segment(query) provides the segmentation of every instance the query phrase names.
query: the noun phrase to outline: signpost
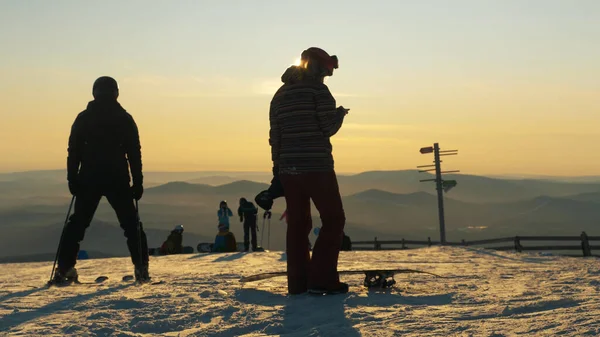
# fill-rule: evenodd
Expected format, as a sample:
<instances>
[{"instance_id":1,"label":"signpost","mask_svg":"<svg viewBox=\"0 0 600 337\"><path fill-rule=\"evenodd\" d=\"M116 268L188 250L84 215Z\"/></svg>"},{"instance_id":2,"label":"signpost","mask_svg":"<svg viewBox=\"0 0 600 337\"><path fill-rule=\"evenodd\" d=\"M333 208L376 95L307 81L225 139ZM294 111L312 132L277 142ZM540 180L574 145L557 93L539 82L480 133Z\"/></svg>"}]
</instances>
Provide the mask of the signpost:
<instances>
[{"instance_id":1,"label":"signpost","mask_svg":"<svg viewBox=\"0 0 600 337\"><path fill-rule=\"evenodd\" d=\"M420 173L424 172L435 171L435 178L431 179L424 179L419 182L425 182L434 181L436 185L438 204L438 209L440 229L440 241L442 245L446 243L444 207L443 202L443 193L448 191L457 185L456 180L443 180L442 173L450 173L461 172L458 170L441 172L441 156L454 155L458 155L458 150L452 150L440 151L439 143L434 143L433 146L423 147L420 149L420 153L423 154L434 153L434 165L427 165L417 166L417 168L424 168L435 167L430 169L419 170Z\"/></svg>"}]
</instances>

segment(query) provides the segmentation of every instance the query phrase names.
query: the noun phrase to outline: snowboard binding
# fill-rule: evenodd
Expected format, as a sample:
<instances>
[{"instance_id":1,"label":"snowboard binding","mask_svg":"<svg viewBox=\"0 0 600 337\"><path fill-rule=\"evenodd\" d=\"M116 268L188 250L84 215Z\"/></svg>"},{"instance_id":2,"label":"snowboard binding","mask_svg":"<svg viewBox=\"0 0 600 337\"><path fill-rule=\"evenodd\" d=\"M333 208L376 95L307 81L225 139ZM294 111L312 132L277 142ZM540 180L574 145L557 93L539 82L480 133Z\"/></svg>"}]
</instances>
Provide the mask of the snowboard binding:
<instances>
[{"instance_id":1,"label":"snowboard binding","mask_svg":"<svg viewBox=\"0 0 600 337\"><path fill-rule=\"evenodd\" d=\"M394 274L389 272L371 271L366 271L365 274L364 286L368 288L391 288L396 282L394 279Z\"/></svg>"}]
</instances>

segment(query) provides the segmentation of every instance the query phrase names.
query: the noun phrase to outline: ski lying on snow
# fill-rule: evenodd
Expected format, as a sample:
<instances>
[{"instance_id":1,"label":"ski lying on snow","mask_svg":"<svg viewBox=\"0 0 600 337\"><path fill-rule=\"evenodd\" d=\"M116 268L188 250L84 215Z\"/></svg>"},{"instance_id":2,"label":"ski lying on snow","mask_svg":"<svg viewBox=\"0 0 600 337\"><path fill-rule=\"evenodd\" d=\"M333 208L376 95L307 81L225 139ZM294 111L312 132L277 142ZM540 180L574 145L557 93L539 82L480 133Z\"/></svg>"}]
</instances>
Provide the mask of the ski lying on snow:
<instances>
[{"instance_id":1,"label":"ski lying on snow","mask_svg":"<svg viewBox=\"0 0 600 337\"><path fill-rule=\"evenodd\" d=\"M109 279L108 278L107 276L98 276L93 282L76 280L71 282L64 283L64 284L49 282L47 284L48 287L54 286L59 287L63 287L75 285L87 285L100 284Z\"/></svg>"},{"instance_id":2,"label":"ski lying on snow","mask_svg":"<svg viewBox=\"0 0 600 337\"><path fill-rule=\"evenodd\" d=\"M76 285L89 285L102 284L110 278L107 276L99 276L93 282L87 281L81 281L77 280L75 281L62 284L58 284L50 282L47 283L47 287L53 287L51 286L60 287L66 287ZM158 281L148 282L143 283L137 282L135 283L143 284L154 285L166 283L163 279ZM123 282L135 281L134 275L125 275L122 279ZM38 288L34 286L30 287Z\"/></svg>"}]
</instances>

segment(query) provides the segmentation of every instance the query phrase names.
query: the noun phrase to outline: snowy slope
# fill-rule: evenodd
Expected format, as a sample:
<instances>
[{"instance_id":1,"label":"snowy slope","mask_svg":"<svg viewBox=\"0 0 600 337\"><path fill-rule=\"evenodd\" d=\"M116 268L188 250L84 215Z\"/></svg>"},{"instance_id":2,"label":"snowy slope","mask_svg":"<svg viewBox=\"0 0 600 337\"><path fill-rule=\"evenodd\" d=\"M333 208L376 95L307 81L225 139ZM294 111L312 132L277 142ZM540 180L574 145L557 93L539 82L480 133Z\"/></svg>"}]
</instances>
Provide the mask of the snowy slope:
<instances>
[{"instance_id":1,"label":"snowy slope","mask_svg":"<svg viewBox=\"0 0 600 337\"><path fill-rule=\"evenodd\" d=\"M240 276L266 271L277 271L285 268L285 254L280 252L256 253L201 254L159 257L151 257L151 275L167 284L138 286L120 282L122 275L132 273L128 258L118 258L80 261L78 267L82 280L92 280L99 275L107 275L111 278L102 285L79 285L63 288L31 288L46 283L52 263L5 264L0 266L0 336L305 336L596 336L600 335L600 297L600 265L597 259L574 258L498 252L471 248L433 247L413 250L374 252L342 252L339 269L389 267L414 268L438 273L450 277L441 279L422 274L406 274L395 277L398 282L393 290L369 291L362 287L362 276L354 275L342 277L352 286L349 294L321 297L302 295L291 297L286 294L286 278L278 278L242 285L238 281Z\"/></svg>"}]
</instances>

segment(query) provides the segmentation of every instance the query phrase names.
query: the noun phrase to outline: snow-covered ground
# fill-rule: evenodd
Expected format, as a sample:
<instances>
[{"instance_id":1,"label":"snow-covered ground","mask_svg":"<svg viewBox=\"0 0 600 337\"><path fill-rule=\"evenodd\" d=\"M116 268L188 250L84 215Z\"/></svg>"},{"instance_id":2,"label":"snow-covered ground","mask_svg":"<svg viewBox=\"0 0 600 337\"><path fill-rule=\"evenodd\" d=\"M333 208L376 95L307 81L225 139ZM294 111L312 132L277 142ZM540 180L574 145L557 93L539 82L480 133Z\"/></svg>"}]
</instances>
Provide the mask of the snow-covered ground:
<instances>
[{"instance_id":1,"label":"snow-covered ground","mask_svg":"<svg viewBox=\"0 0 600 337\"><path fill-rule=\"evenodd\" d=\"M451 247L433 247L405 251L343 252L340 258L340 269L365 268L414 268L433 272L449 277L442 279L423 274L402 274L396 276L397 283L394 289L370 291L363 287L361 275L342 276L343 280L349 282L351 290L349 294L319 297L308 295L288 296L285 276L243 285L238 282L241 276L267 271L285 270L285 254L280 252L207 254L151 257L151 276L166 281L166 284L137 286L122 282L121 277L132 272L129 258L119 258L79 261L78 266L82 281L92 281L101 274L111 278L101 285L78 285L62 288L43 288L51 269L52 263L5 264L0 266L0 336L357 336L600 336L600 261L595 258L574 258Z\"/></svg>"}]
</instances>

